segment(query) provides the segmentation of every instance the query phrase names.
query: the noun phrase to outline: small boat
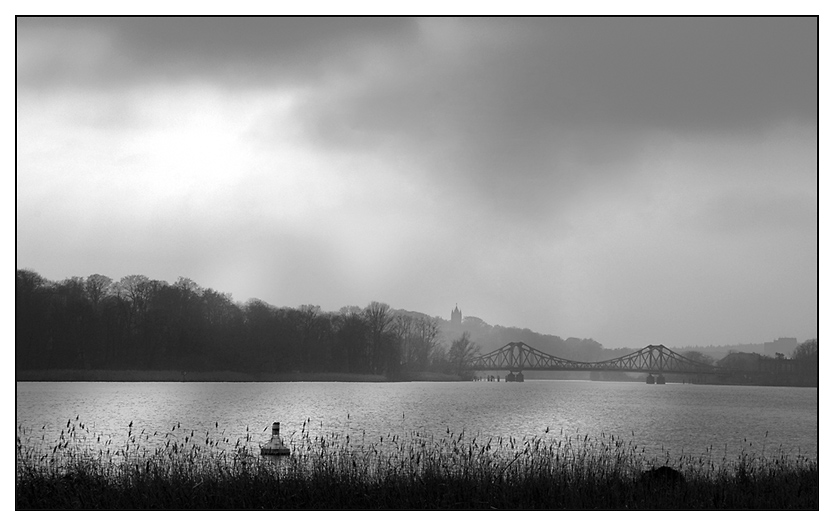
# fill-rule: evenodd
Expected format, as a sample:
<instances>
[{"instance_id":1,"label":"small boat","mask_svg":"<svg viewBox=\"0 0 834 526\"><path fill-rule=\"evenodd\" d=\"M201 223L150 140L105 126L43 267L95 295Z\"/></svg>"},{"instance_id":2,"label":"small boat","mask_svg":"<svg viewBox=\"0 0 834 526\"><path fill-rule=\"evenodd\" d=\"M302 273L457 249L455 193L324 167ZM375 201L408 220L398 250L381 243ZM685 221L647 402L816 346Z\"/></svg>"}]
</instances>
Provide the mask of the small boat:
<instances>
[{"instance_id":1,"label":"small boat","mask_svg":"<svg viewBox=\"0 0 834 526\"><path fill-rule=\"evenodd\" d=\"M270 439L267 443L260 446L262 456L263 455L289 455L290 451L288 447L285 446L283 440L279 437L280 429L280 423L275 421L272 425L272 435Z\"/></svg>"}]
</instances>

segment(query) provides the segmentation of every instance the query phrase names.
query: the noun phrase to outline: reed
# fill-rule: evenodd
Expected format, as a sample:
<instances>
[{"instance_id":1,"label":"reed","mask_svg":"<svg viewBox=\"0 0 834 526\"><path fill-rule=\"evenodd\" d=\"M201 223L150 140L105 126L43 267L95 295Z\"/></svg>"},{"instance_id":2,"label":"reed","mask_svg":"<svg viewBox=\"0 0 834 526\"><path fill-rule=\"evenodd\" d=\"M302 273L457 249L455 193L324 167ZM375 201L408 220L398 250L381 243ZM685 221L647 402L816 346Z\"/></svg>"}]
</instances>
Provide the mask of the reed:
<instances>
[{"instance_id":1,"label":"reed","mask_svg":"<svg viewBox=\"0 0 834 526\"><path fill-rule=\"evenodd\" d=\"M782 453L766 457L752 448L733 460L708 451L702 456L671 455L649 457L642 448L617 436L572 435L561 431L530 437L485 437L449 430L442 436L426 436L417 431L373 437L326 432L305 421L300 431L289 436L290 457L272 458L259 456L255 432L233 437L217 427L200 433L174 425L170 431L149 433L130 426L122 439L107 438L77 420L70 420L57 438L47 438L45 432L17 428L16 503L17 509L343 509L641 509L819 509L818 462L813 458ZM684 480L678 483L646 480L641 474L649 467L667 465L682 472Z\"/></svg>"}]
</instances>

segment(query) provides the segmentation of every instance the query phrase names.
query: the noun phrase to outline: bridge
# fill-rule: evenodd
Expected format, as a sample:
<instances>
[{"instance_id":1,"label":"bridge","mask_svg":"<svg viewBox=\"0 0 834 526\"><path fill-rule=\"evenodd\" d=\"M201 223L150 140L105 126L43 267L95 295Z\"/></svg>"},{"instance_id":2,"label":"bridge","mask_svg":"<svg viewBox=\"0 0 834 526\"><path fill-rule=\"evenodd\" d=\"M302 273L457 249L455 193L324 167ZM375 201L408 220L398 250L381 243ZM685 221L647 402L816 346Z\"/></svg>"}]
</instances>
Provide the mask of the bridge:
<instances>
[{"instance_id":1,"label":"bridge","mask_svg":"<svg viewBox=\"0 0 834 526\"><path fill-rule=\"evenodd\" d=\"M579 362L550 355L521 342L511 342L496 350L484 355L474 357L466 363L469 368L475 370L509 370L506 381L524 381L523 370L576 371L610 371L639 372L647 374L647 383L665 383L664 373L701 375L708 374L729 374L724 368L706 364L692 360L674 352L663 345L649 345L639 350L618 358L596 362Z\"/></svg>"}]
</instances>

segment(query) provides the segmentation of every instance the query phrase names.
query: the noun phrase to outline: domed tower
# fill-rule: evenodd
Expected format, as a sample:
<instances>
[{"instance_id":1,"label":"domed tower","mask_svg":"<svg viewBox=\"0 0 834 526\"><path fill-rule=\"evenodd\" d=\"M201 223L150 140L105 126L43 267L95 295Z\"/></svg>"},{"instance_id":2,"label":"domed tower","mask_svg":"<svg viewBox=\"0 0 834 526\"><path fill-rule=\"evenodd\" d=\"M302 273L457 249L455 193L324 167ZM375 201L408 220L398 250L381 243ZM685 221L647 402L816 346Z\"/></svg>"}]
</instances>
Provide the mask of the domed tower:
<instances>
[{"instance_id":1,"label":"domed tower","mask_svg":"<svg viewBox=\"0 0 834 526\"><path fill-rule=\"evenodd\" d=\"M460 327L462 319L462 312L458 308L457 303L455 308L451 314L451 321L452 327Z\"/></svg>"}]
</instances>

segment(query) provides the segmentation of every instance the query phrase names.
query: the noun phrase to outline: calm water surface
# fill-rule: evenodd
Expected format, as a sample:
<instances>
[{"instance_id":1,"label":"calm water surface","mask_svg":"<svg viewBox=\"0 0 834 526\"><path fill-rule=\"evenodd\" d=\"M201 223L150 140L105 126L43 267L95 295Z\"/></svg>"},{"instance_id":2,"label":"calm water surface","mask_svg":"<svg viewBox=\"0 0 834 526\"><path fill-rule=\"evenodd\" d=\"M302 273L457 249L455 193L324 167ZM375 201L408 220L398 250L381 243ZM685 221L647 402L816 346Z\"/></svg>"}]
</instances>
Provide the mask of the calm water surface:
<instances>
[{"instance_id":1,"label":"calm water surface","mask_svg":"<svg viewBox=\"0 0 834 526\"><path fill-rule=\"evenodd\" d=\"M276 420L282 422L282 437L298 437L305 423L316 435L350 435L352 444L394 434L443 437L448 430L470 436L523 438L548 433L600 437L602 433L622 437L652 454L661 455L666 451L706 457L712 445L712 458L736 458L741 451L771 455L781 452L818 457L817 389L800 388L695 385L687 384L648 385L640 383L542 380L519 383L460 382L452 383L344 383L334 382L262 383L91 383L17 382L17 425L38 436L57 437L70 420L84 423L89 432L123 444L131 421L134 433L152 435L147 444L162 445L165 433L180 424L176 432L228 437L232 442L249 434L254 443L265 441L270 431L263 429Z\"/></svg>"}]
</instances>

